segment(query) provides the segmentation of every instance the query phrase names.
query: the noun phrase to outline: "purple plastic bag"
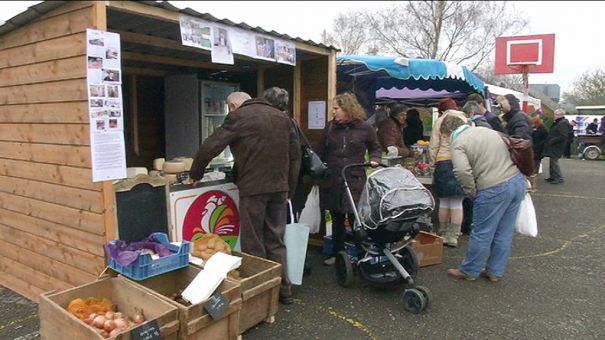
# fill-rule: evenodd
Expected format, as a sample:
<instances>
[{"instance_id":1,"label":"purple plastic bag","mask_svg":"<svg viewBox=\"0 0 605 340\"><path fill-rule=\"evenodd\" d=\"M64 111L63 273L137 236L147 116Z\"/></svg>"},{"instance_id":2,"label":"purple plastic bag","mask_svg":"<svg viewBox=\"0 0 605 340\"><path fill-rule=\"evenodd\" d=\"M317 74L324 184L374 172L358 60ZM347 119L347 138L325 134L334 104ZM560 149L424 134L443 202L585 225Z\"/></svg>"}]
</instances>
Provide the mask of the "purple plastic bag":
<instances>
[{"instance_id":1,"label":"purple plastic bag","mask_svg":"<svg viewBox=\"0 0 605 340\"><path fill-rule=\"evenodd\" d=\"M141 250L146 249L152 250L160 256L160 258L174 254L171 250L159 243L153 236L149 236L145 240L137 242L128 243L122 240L114 240L105 245L104 248L107 255L121 265L127 266L136 261L141 254Z\"/></svg>"}]
</instances>

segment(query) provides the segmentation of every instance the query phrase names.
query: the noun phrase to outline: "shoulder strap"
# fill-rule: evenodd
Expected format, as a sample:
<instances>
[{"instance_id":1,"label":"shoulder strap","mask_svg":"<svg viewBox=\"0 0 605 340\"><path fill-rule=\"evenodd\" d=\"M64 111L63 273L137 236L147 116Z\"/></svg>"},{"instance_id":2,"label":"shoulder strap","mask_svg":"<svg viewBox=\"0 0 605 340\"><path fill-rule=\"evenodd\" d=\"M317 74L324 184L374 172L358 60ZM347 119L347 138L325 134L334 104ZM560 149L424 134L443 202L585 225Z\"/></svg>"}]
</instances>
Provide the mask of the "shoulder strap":
<instances>
[{"instance_id":1,"label":"shoulder strap","mask_svg":"<svg viewBox=\"0 0 605 340\"><path fill-rule=\"evenodd\" d=\"M294 118L290 118L292 123L294 126L296 130L299 137L303 137L302 138L305 144L306 145L310 146L310 143L306 136Z\"/></svg>"}]
</instances>

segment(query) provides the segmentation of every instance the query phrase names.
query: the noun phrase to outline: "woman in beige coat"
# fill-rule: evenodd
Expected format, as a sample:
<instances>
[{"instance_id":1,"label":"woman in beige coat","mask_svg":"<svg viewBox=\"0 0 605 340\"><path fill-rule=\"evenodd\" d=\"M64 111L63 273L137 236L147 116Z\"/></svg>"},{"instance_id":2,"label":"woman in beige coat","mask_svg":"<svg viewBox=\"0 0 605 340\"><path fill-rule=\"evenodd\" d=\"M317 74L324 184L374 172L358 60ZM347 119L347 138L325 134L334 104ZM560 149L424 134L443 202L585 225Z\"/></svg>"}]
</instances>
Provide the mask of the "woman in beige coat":
<instances>
[{"instance_id":1,"label":"woman in beige coat","mask_svg":"<svg viewBox=\"0 0 605 340\"><path fill-rule=\"evenodd\" d=\"M458 236L461 226L463 218L463 205L464 191L454 176L451 158L450 140L449 136L443 136L440 132L440 127L445 117L450 116L457 116L466 122L468 117L461 111L456 110L457 106L456 102L451 98L445 98L440 101L438 108L440 115L433 127L429 148L430 158L430 163L434 168L433 181L435 194L439 200L439 228L440 232L444 238L444 244L451 247L457 247Z\"/></svg>"}]
</instances>

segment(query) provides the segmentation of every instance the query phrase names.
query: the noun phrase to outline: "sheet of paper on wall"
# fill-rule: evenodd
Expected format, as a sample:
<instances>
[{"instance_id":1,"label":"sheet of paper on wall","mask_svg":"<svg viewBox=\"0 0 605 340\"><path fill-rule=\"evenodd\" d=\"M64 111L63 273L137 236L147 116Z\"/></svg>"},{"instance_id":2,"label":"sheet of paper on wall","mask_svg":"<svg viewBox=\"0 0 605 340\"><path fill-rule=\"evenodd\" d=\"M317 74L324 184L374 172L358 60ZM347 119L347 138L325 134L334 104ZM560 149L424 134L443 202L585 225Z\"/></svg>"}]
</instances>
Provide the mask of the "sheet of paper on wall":
<instances>
[{"instance_id":1,"label":"sheet of paper on wall","mask_svg":"<svg viewBox=\"0 0 605 340\"><path fill-rule=\"evenodd\" d=\"M326 113L326 101L310 101L308 105L308 129L325 129Z\"/></svg>"},{"instance_id":2,"label":"sheet of paper on wall","mask_svg":"<svg viewBox=\"0 0 605 340\"><path fill-rule=\"evenodd\" d=\"M213 33L212 36L213 41L211 53L211 59L213 63L229 64L232 65L234 64L233 48L232 47L230 30L227 29L226 26L218 25L214 25L212 28Z\"/></svg>"},{"instance_id":3,"label":"sheet of paper on wall","mask_svg":"<svg viewBox=\"0 0 605 340\"><path fill-rule=\"evenodd\" d=\"M208 299L214 292L226 277L229 272L240 267L241 265L242 258L240 257L229 255L221 252L217 252L209 259L205 263L204 268L185 289L182 294L182 297L193 304L198 304Z\"/></svg>"},{"instance_id":4,"label":"sheet of paper on wall","mask_svg":"<svg viewBox=\"0 0 605 340\"><path fill-rule=\"evenodd\" d=\"M187 15L181 14L179 17L181 40L183 45L209 50L212 50L212 31L210 22Z\"/></svg>"}]
</instances>

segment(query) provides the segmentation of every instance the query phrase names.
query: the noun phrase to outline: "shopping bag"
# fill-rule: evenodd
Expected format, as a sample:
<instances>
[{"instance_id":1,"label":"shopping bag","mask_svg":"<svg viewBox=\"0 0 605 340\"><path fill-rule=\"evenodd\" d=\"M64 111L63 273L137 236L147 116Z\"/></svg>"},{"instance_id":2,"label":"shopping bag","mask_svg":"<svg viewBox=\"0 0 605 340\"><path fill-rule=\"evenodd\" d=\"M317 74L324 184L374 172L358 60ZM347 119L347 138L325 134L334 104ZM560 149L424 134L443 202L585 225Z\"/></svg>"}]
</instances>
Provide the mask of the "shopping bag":
<instances>
[{"instance_id":1,"label":"shopping bag","mask_svg":"<svg viewBox=\"0 0 605 340\"><path fill-rule=\"evenodd\" d=\"M306 224L292 222L292 223L286 225L284 241L286 247L287 265L287 274L292 284L301 285L302 281L306 256L309 233L309 228ZM292 206L290 201L288 201L290 217L290 221L294 221L294 216Z\"/></svg>"},{"instance_id":2,"label":"shopping bag","mask_svg":"<svg viewBox=\"0 0 605 340\"><path fill-rule=\"evenodd\" d=\"M311 190L308 196L306 201L305 206L300 214L299 223L305 224L309 226L310 232L311 234L318 233L320 228L321 220L321 215L319 193L319 185L314 185Z\"/></svg>"},{"instance_id":3,"label":"shopping bag","mask_svg":"<svg viewBox=\"0 0 605 340\"><path fill-rule=\"evenodd\" d=\"M534 206L530 194L527 192L519 208L516 223L516 230L521 234L533 237L536 237L538 233L537 222Z\"/></svg>"},{"instance_id":4,"label":"shopping bag","mask_svg":"<svg viewBox=\"0 0 605 340\"><path fill-rule=\"evenodd\" d=\"M538 173L541 174L543 173L543 166L541 162L539 168Z\"/></svg>"}]
</instances>

